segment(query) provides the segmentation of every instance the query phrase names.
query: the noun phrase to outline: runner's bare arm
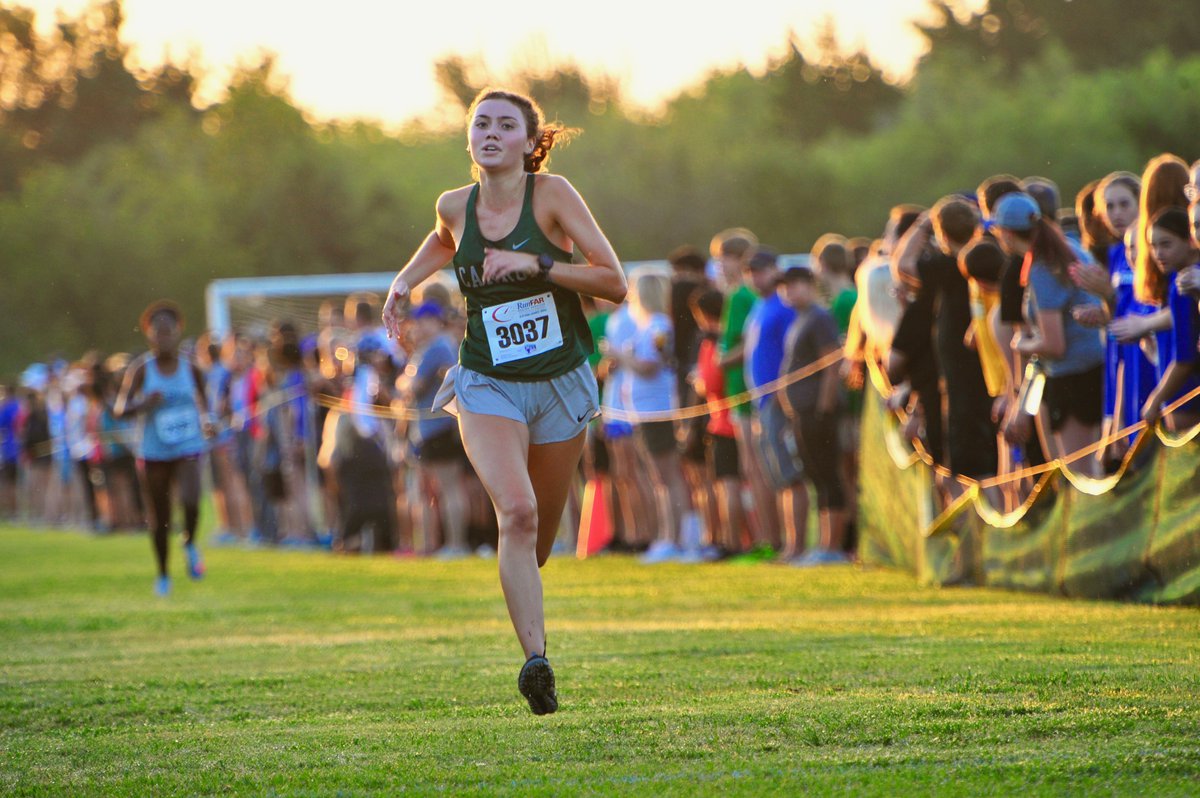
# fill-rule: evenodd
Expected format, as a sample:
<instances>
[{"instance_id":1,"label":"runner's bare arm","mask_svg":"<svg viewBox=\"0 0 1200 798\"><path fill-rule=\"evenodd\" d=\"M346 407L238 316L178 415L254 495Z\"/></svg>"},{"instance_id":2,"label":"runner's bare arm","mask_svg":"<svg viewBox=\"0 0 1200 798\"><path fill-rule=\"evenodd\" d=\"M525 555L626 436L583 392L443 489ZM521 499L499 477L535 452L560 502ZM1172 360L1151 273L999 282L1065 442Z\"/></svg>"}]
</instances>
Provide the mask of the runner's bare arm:
<instances>
[{"instance_id":1,"label":"runner's bare arm","mask_svg":"<svg viewBox=\"0 0 1200 798\"><path fill-rule=\"evenodd\" d=\"M389 291L382 315L383 324L391 337L399 336L400 310L408 300L410 289L419 284L445 266L454 256L456 249L454 234L455 221L465 213L466 195L463 188L441 194L437 202L435 227L427 236L416 252L396 276Z\"/></svg>"},{"instance_id":2,"label":"runner's bare arm","mask_svg":"<svg viewBox=\"0 0 1200 798\"><path fill-rule=\"evenodd\" d=\"M586 260L586 264L576 264L555 262L548 278L553 284L580 293L605 299L618 303L624 300L627 288L625 276L615 251L595 220L582 197L566 179L556 175L543 175L538 183L539 190L548 194L548 205L553 208L555 220L566 236L575 245Z\"/></svg>"},{"instance_id":3,"label":"runner's bare arm","mask_svg":"<svg viewBox=\"0 0 1200 798\"><path fill-rule=\"evenodd\" d=\"M114 404L113 412L114 418L121 419L135 414L144 408L147 404L145 400L139 404L134 402L133 397L141 390L144 380L144 360L139 360L134 367L128 370L126 374Z\"/></svg>"}]
</instances>

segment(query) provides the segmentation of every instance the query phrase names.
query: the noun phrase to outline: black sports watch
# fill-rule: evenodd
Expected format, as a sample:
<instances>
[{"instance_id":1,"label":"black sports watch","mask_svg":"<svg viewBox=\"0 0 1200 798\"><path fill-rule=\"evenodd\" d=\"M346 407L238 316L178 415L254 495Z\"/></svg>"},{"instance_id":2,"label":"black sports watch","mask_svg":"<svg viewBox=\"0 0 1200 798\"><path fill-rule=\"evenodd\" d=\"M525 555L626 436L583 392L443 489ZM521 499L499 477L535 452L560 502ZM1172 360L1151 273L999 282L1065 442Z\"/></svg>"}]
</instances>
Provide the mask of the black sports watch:
<instances>
[{"instance_id":1,"label":"black sports watch","mask_svg":"<svg viewBox=\"0 0 1200 798\"><path fill-rule=\"evenodd\" d=\"M554 260L552 256L547 253L542 253L537 256L537 263L539 270L539 276L544 281L549 281L549 274L554 264Z\"/></svg>"}]
</instances>

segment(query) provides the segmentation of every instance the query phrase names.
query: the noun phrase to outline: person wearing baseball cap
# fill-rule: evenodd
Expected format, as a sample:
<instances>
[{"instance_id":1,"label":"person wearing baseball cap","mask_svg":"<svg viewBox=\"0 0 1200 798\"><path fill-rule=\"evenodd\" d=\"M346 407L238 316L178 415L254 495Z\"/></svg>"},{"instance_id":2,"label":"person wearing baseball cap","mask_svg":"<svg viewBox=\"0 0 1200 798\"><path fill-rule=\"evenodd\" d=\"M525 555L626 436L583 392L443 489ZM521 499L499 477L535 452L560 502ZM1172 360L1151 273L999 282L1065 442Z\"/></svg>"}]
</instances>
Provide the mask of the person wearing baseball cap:
<instances>
[{"instance_id":1,"label":"person wearing baseball cap","mask_svg":"<svg viewBox=\"0 0 1200 798\"><path fill-rule=\"evenodd\" d=\"M1023 258L1022 283L1026 286L1025 299L1027 325L1014 337L1014 348L1024 357L1036 360L1046 376L1043 399L1048 411L1046 435L1052 458L1063 457L1097 442L1100 437L1103 411L1104 347L1099 331L1080 324L1074 316L1077 309L1101 304L1099 299L1075 285L1067 270L1085 256L1072 247L1055 223L1044 218L1036 201L1024 192L1006 194L997 204L994 217L996 235L1002 247L1013 256ZM1084 458L1075 466L1090 476L1101 477L1098 458Z\"/></svg>"},{"instance_id":2,"label":"person wearing baseball cap","mask_svg":"<svg viewBox=\"0 0 1200 798\"><path fill-rule=\"evenodd\" d=\"M467 531L469 502L464 483L465 453L457 424L451 415L424 412L434 406L436 394L445 376L457 361L456 343L446 331L445 310L438 302L426 301L410 310L411 327L410 338L415 350L402 378L398 382L407 407L423 412L407 425L408 442L424 484L432 485L436 494L442 540L437 556L442 559L455 559L469 555ZM422 514L422 521L430 520L428 514Z\"/></svg>"},{"instance_id":3,"label":"person wearing baseball cap","mask_svg":"<svg viewBox=\"0 0 1200 798\"><path fill-rule=\"evenodd\" d=\"M1032 230L1038 220L1042 218L1041 208L1032 196L1024 192L1012 192L1001 197L994 210L992 221L994 227L1013 232L1028 232Z\"/></svg>"},{"instance_id":4,"label":"person wearing baseball cap","mask_svg":"<svg viewBox=\"0 0 1200 798\"><path fill-rule=\"evenodd\" d=\"M816 492L820 527L819 545L795 563L804 566L847 563L843 547L846 522L846 493L840 470L841 454L839 419L844 407L839 370L831 366L789 384L779 392L781 406L791 422L804 474L812 481ZM783 301L795 310L796 317L787 332L780 376L792 375L841 350L837 325L831 313L819 305L815 273L807 267L797 265L784 270L779 287Z\"/></svg>"}]
</instances>

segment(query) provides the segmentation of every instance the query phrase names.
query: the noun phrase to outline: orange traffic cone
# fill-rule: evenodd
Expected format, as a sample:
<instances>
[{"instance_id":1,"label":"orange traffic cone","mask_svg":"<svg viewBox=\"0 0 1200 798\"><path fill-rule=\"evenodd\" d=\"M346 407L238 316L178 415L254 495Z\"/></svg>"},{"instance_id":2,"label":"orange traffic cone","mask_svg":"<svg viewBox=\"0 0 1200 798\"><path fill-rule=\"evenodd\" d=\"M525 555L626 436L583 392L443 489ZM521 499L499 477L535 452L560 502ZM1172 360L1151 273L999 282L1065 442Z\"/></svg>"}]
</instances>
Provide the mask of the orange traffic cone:
<instances>
[{"instance_id":1,"label":"orange traffic cone","mask_svg":"<svg viewBox=\"0 0 1200 798\"><path fill-rule=\"evenodd\" d=\"M613 531L603 482L598 479L591 479L585 486L583 495L581 516L577 541L577 557L583 559L605 549L613 539Z\"/></svg>"}]
</instances>

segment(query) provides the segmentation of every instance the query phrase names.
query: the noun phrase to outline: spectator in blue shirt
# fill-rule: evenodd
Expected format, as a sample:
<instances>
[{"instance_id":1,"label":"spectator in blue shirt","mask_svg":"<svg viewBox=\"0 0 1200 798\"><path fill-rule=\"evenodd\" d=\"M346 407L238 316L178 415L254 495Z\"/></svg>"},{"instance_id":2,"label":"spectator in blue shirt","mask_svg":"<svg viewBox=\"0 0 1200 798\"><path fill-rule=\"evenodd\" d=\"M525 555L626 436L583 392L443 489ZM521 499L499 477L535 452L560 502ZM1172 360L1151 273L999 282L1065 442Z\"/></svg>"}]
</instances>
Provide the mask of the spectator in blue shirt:
<instances>
[{"instance_id":1,"label":"spectator in blue shirt","mask_svg":"<svg viewBox=\"0 0 1200 798\"><path fill-rule=\"evenodd\" d=\"M781 407L777 391L758 397L754 404L757 414L752 430L756 450L760 455L768 477L779 498L783 538L779 556L786 560L804 554L809 499L792 429ZM747 384L751 389L770 384L780 377L786 333L796 318L796 310L784 303L777 290L780 274L775 251L760 246L748 261L747 282L759 297L751 309L744 328L745 375Z\"/></svg>"},{"instance_id":2,"label":"spectator in blue shirt","mask_svg":"<svg viewBox=\"0 0 1200 798\"><path fill-rule=\"evenodd\" d=\"M1101 304L1097 298L1075 285L1067 274L1070 267L1081 259L1056 226L1044 218L1037 203L1023 191L1005 195L997 204L994 223L998 238L1004 250L1025 260L1021 278L1026 287L1026 317L1028 324L1015 339L1015 348L1026 357L1036 357L1045 375L1044 401L1048 410L1048 429L1042 429L1042 437L1054 457L1060 457L1097 443L1101 433L1105 350L1098 331L1079 324L1074 315L1083 308ZM1083 458L1075 466L1088 476L1102 477L1098 458Z\"/></svg>"}]
</instances>

